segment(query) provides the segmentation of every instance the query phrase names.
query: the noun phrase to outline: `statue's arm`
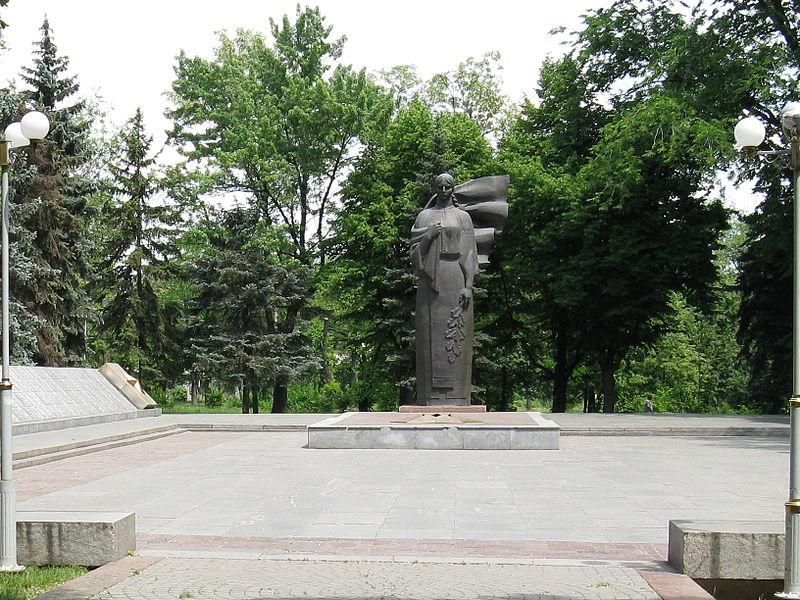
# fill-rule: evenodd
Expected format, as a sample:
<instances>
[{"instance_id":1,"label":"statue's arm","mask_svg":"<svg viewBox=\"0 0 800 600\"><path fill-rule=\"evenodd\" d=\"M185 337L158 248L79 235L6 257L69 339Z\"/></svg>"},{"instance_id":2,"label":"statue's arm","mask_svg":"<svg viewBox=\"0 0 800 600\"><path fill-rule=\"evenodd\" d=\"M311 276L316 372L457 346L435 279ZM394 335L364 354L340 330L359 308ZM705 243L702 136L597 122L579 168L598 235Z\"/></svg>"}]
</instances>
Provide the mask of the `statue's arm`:
<instances>
[{"instance_id":1,"label":"statue's arm","mask_svg":"<svg viewBox=\"0 0 800 600\"><path fill-rule=\"evenodd\" d=\"M476 242L474 232L474 227L471 218L466 212L461 212L461 219L462 231L461 238L461 242L462 249L459 263L463 273L465 282L465 287L460 294L467 305L472 296L472 292L474 285L474 278L479 269Z\"/></svg>"},{"instance_id":2,"label":"statue's arm","mask_svg":"<svg viewBox=\"0 0 800 600\"><path fill-rule=\"evenodd\" d=\"M414 264L415 270L420 271L424 270L424 262L433 241L441 232L441 223L428 223L427 216L423 210L417 217L411 231L411 253Z\"/></svg>"}]
</instances>

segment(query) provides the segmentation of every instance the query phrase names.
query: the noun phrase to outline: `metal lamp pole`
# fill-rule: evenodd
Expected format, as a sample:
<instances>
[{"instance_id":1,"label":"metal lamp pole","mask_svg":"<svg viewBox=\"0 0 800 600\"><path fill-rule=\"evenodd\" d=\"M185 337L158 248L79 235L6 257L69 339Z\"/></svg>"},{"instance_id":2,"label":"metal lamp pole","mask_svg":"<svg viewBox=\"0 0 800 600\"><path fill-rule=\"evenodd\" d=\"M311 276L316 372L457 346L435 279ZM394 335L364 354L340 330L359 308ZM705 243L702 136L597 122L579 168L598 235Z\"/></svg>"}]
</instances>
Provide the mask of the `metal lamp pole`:
<instances>
[{"instance_id":1,"label":"metal lamp pole","mask_svg":"<svg viewBox=\"0 0 800 600\"><path fill-rule=\"evenodd\" d=\"M0 295L2 322L2 367L0 371L0 572L17 572L25 569L17 563L16 524L16 488L13 480L12 417L12 385L10 377L10 341L9 262L9 189L10 149L27 146L31 140L39 140L45 137L49 131L49 121L44 113L33 111L26 114L21 120L8 126L0 143L0 170L2 177L2 204L0 228L0 241L2 245L0 263L0 276L2 280Z\"/></svg>"},{"instance_id":2,"label":"metal lamp pole","mask_svg":"<svg viewBox=\"0 0 800 600\"><path fill-rule=\"evenodd\" d=\"M800 360L800 114L790 114L784 109L783 119L784 128L790 138L790 162L793 173L794 202L793 271L793 374L792 395L789 401L790 421L790 456L789 479L789 498L785 505L785 559L784 590L775 594L776 598L789 599L800 599Z\"/></svg>"},{"instance_id":3,"label":"metal lamp pole","mask_svg":"<svg viewBox=\"0 0 800 600\"><path fill-rule=\"evenodd\" d=\"M734 133L738 146L760 156L775 157L788 155L793 174L792 181L794 197L793 215L793 292L792 395L789 401L790 431L789 498L785 504L785 562L783 591L775 594L775 598L800 600L800 102L788 102L781 111L781 120L784 133L790 144L789 149L770 151L756 151L766 137L765 126L756 117L747 117L737 123Z\"/></svg>"},{"instance_id":4,"label":"metal lamp pole","mask_svg":"<svg viewBox=\"0 0 800 600\"><path fill-rule=\"evenodd\" d=\"M17 565L16 530L16 488L13 480L12 459L12 385L10 379L9 313L9 238L8 234L9 218L8 214L9 202L8 198L10 157L8 152L12 142L3 139L0 143L0 169L2 169L2 217L1 230L2 258L0 266L0 276L2 280L2 369L0 383L0 572L12 572L21 571L24 567Z\"/></svg>"}]
</instances>

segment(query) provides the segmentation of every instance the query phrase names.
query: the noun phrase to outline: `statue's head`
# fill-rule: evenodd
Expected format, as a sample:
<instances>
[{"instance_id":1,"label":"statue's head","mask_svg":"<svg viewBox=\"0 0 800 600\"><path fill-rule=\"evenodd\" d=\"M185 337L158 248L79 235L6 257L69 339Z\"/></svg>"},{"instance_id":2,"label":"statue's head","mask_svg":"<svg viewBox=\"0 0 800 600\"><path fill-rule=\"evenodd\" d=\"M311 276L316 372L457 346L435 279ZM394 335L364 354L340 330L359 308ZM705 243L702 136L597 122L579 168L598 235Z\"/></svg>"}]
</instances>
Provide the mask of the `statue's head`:
<instances>
[{"instance_id":1,"label":"statue's head","mask_svg":"<svg viewBox=\"0 0 800 600\"><path fill-rule=\"evenodd\" d=\"M454 186L454 180L453 176L447 173L439 174L435 179L434 186L437 199L440 200L450 199L452 197Z\"/></svg>"}]
</instances>

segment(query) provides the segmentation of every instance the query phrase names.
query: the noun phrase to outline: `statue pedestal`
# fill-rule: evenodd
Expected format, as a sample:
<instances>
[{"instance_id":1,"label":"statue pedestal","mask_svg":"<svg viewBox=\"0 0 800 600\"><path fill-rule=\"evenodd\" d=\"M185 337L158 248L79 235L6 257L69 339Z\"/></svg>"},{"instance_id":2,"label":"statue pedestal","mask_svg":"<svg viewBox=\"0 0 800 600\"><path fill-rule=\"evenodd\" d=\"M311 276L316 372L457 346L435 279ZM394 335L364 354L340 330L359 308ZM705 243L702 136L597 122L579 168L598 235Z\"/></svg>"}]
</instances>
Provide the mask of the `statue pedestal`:
<instances>
[{"instance_id":1,"label":"statue pedestal","mask_svg":"<svg viewBox=\"0 0 800 600\"><path fill-rule=\"evenodd\" d=\"M402 405L399 409L400 413L481 413L486 413L486 405L473 405L449 406L445 405L435 406L413 405Z\"/></svg>"},{"instance_id":2,"label":"statue pedestal","mask_svg":"<svg viewBox=\"0 0 800 600\"><path fill-rule=\"evenodd\" d=\"M559 446L560 426L536 412L480 413L460 413L452 411L446 412L385 412L345 413L308 426L308 448L325 449L418 449L441 450L557 450Z\"/></svg>"}]
</instances>

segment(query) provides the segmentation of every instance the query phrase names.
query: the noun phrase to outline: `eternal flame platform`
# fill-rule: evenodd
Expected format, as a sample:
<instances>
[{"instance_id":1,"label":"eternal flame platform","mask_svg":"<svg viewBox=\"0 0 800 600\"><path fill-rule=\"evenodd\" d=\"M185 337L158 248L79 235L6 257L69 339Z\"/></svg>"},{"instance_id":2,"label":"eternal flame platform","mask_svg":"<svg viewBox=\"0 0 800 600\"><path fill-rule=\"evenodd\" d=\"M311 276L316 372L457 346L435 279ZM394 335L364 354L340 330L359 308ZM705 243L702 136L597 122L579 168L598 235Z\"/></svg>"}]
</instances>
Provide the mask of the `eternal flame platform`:
<instances>
[{"instance_id":1,"label":"eternal flame platform","mask_svg":"<svg viewBox=\"0 0 800 600\"><path fill-rule=\"evenodd\" d=\"M345 413L308 426L308 448L331 449L359 448L461 450L558 450L559 444L560 426L537 412L469 413L459 412L456 408L449 412L393 412Z\"/></svg>"}]
</instances>

